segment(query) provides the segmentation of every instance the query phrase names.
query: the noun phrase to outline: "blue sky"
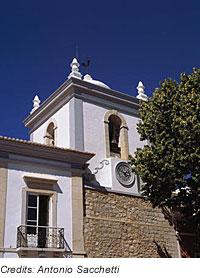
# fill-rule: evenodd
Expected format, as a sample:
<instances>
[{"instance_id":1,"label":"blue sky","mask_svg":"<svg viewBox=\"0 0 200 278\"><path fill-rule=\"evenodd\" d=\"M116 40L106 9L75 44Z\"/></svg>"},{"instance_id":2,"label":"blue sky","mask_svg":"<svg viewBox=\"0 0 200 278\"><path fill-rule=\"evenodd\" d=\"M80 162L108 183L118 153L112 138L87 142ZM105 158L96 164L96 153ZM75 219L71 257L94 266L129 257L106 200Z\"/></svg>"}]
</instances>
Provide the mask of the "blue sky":
<instances>
[{"instance_id":1,"label":"blue sky","mask_svg":"<svg viewBox=\"0 0 200 278\"><path fill-rule=\"evenodd\" d=\"M0 0L0 33L1 37L0 52L0 89L1 103L0 116L1 120L0 135L25 139L29 139L28 131L23 125L23 121L27 116L32 108L32 100L37 93L43 102L50 94L66 80L70 70L70 64L76 52L76 44L79 49L79 61L83 62L86 56L90 56L91 62L89 72L93 78L103 81L113 89L135 96L137 92L136 88L139 81L143 81L146 88L146 92L150 97L155 88L159 86L159 81L169 77L178 79L181 72L191 73L194 66L200 68L200 1L176 1L161 1L156 0L148 1L107 1L91 1L37 0L33 1L11 0ZM80 72L85 73L82 67Z\"/></svg>"}]
</instances>

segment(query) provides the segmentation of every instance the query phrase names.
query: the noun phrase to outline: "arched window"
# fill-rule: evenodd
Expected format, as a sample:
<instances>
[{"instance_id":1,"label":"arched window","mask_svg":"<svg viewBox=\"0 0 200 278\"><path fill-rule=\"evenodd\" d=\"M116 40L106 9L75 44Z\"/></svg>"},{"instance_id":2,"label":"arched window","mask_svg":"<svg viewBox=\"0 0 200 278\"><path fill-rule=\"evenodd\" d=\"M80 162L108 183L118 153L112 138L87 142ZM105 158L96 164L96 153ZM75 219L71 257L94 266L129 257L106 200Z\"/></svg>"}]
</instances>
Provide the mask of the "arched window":
<instances>
[{"instance_id":1,"label":"arched window","mask_svg":"<svg viewBox=\"0 0 200 278\"><path fill-rule=\"evenodd\" d=\"M111 156L117 156L121 157L121 153L120 138L120 133L121 119L115 115L111 115L108 120L109 120L109 140L110 150Z\"/></svg>"},{"instance_id":2,"label":"arched window","mask_svg":"<svg viewBox=\"0 0 200 278\"><path fill-rule=\"evenodd\" d=\"M126 122L124 118L120 113L115 110L111 110L111 111L106 112L104 119L105 127L106 150L106 156L108 157L112 156L113 157L118 157L124 159L128 159L129 152L128 139L128 128Z\"/></svg>"},{"instance_id":3,"label":"arched window","mask_svg":"<svg viewBox=\"0 0 200 278\"><path fill-rule=\"evenodd\" d=\"M52 145L52 146L56 145L55 140L56 136L55 135L55 130L56 128L54 123L52 122L51 121L47 128L46 133L44 137L45 139L45 143L48 145Z\"/></svg>"}]
</instances>

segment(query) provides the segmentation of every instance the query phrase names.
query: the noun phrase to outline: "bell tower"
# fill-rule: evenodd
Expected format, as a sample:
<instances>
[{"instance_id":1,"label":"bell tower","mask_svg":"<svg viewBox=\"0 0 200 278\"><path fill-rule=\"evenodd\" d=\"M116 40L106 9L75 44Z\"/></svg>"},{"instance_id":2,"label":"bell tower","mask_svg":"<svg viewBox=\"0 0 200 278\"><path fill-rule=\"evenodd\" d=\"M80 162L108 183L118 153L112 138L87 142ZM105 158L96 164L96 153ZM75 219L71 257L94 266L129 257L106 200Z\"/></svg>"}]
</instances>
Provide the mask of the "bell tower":
<instances>
[{"instance_id":1,"label":"bell tower","mask_svg":"<svg viewBox=\"0 0 200 278\"><path fill-rule=\"evenodd\" d=\"M85 170L84 179L85 184L89 186L102 187L112 190L134 194L139 194L139 178L134 176L128 163L127 163L129 154L133 155L137 147L142 147L144 143L139 140L139 136L137 132L137 123L139 119L139 99L145 99L144 85L140 81L138 85L138 94L137 98L114 90L101 81L93 79L88 72L89 58L86 65L87 72L83 77L79 70L80 65L76 57L71 62L71 71L68 75L66 81L41 104L38 95L33 99L33 108L30 115L24 121L26 127L30 128L31 141L55 146L95 153L95 155L89 162L89 167Z\"/></svg>"}]
</instances>

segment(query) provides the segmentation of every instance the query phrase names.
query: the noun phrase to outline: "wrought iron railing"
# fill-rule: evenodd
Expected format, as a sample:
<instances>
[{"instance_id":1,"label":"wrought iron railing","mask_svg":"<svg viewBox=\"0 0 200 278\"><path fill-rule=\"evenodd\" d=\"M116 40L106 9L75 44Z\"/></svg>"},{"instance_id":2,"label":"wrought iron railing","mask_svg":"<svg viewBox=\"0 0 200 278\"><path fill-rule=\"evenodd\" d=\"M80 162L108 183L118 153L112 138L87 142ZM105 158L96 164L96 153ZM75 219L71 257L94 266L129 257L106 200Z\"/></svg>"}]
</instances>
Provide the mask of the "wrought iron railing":
<instances>
[{"instance_id":1,"label":"wrought iron railing","mask_svg":"<svg viewBox=\"0 0 200 278\"><path fill-rule=\"evenodd\" d=\"M66 251L70 251L70 249L65 239L64 238L64 228L60 228L44 226L20 225L17 229L17 247L38 248L48 248L65 249Z\"/></svg>"}]
</instances>

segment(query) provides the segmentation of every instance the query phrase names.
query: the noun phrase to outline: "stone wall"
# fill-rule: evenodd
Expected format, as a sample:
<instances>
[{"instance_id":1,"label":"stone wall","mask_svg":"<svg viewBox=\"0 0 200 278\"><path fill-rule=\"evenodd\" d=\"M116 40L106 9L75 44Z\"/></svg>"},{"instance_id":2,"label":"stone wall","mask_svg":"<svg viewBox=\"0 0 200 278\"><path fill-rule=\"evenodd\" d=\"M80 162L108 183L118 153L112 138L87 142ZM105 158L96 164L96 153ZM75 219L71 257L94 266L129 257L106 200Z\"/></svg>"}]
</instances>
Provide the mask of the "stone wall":
<instances>
[{"instance_id":1,"label":"stone wall","mask_svg":"<svg viewBox=\"0 0 200 278\"><path fill-rule=\"evenodd\" d=\"M160 209L153 209L150 203L143 200L142 198L138 197L96 190L85 188L84 193L84 240L87 257L125 257L145 258L168 257L178 257L178 247L175 232L173 228L165 218Z\"/></svg>"}]
</instances>

